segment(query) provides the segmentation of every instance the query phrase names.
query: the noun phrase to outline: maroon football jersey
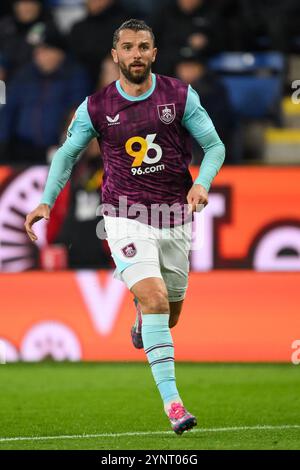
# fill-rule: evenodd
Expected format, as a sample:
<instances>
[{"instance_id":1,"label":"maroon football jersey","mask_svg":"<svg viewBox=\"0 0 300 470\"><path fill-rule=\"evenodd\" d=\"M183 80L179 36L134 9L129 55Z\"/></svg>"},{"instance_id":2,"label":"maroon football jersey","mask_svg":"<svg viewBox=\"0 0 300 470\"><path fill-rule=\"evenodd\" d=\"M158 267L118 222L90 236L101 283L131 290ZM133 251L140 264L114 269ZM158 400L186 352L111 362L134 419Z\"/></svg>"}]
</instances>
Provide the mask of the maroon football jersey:
<instances>
[{"instance_id":1,"label":"maroon football jersey","mask_svg":"<svg viewBox=\"0 0 300 470\"><path fill-rule=\"evenodd\" d=\"M188 168L192 158L191 147L191 137L182 124L187 99L188 85L176 79L156 74L156 83L152 94L144 99L128 99L121 94L114 82L102 90L89 97L88 102L88 111L93 125L99 136L98 140L104 163L104 174L102 192L102 199L104 203L119 208L119 198L126 195L128 206L139 204L151 209L151 205L167 204L169 206L176 204L182 206L187 203L186 196L193 182Z\"/></svg>"}]
</instances>

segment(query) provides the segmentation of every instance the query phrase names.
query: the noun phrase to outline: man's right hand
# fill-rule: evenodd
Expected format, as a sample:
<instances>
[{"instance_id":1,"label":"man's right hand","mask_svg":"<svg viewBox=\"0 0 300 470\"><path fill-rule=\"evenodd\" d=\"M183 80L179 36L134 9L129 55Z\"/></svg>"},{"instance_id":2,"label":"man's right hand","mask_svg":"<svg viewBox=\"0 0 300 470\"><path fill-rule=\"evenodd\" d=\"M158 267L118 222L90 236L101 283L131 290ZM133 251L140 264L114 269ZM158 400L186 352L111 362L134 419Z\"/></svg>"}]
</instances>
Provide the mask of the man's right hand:
<instances>
[{"instance_id":1,"label":"man's right hand","mask_svg":"<svg viewBox=\"0 0 300 470\"><path fill-rule=\"evenodd\" d=\"M40 204L37 208L28 214L25 221L24 225L27 233L32 242L37 241L38 238L32 229L33 224L40 220L44 218L44 219L48 220L50 216L50 207L46 204Z\"/></svg>"}]
</instances>

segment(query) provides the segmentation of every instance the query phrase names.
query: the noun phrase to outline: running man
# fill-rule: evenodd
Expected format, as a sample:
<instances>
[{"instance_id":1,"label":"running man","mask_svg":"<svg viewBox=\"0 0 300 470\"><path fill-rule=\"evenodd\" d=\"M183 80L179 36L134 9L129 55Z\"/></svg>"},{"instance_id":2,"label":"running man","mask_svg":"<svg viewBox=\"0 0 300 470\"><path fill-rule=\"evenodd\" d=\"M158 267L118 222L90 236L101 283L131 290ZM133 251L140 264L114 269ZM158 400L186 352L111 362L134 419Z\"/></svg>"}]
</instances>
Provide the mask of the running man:
<instances>
[{"instance_id":1,"label":"running man","mask_svg":"<svg viewBox=\"0 0 300 470\"><path fill-rule=\"evenodd\" d=\"M192 87L176 79L152 73L151 68L157 53L152 30L141 20L131 19L122 24L114 33L112 53L113 60L119 67L120 79L89 97L80 105L68 130L66 141L54 156L40 205L26 217L25 227L31 240L36 241L36 236L32 228L33 224L42 218L49 219L51 208L68 179L79 154L95 136L98 140L104 163L104 174L102 190L102 201L108 209L104 218L108 241L115 264L117 275L133 294L137 309L137 320L131 332L134 346L144 349L163 402L165 411L176 434L180 434L196 425L196 417L186 410L176 386L173 340L170 331L178 322L184 299L188 281L189 262L188 257L191 244L191 217L186 209L188 203L189 212L195 211L198 204L207 205L209 187L224 161L225 149L208 115L201 105L199 97ZM206 152L194 184L188 168L191 160L191 134ZM178 208L169 214L169 226L151 215L152 209L162 204L164 208ZM128 210L124 215L120 208L121 198L126 198Z\"/></svg>"}]
</instances>

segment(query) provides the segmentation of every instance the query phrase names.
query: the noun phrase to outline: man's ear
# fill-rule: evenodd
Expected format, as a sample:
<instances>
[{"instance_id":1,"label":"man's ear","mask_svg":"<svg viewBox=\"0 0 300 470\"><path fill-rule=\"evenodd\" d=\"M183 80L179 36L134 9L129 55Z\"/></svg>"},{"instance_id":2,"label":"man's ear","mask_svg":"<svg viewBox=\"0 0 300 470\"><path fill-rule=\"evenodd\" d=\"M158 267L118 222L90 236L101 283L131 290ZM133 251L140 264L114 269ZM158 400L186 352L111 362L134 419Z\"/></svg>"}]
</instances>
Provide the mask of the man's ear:
<instances>
[{"instance_id":1,"label":"man's ear","mask_svg":"<svg viewBox=\"0 0 300 470\"><path fill-rule=\"evenodd\" d=\"M116 50L112 48L111 51L111 53L114 63L117 64L119 63Z\"/></svg>"},{"instance_id":2,"label":"man's ear","mask_svg":"<svg viewBox=\"0 0 300 470\"><path fill-rule=\"evenodd\" d=\"M155 62L157 53L157 48L154 48L153 50L153 54L154 54L152 58L152 63Z\"/></svg>"}]
</instances>

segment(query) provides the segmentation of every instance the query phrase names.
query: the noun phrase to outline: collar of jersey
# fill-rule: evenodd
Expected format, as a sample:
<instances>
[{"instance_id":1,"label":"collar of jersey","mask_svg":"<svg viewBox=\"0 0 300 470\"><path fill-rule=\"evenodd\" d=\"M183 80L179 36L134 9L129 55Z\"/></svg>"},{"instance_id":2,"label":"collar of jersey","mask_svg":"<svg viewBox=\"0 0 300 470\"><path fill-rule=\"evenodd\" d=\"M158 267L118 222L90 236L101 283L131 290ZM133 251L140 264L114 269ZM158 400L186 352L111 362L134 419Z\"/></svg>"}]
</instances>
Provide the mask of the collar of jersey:
<instances>
[{"instance_id":1,"label":"collar of jersey","mask_svg":"<svg viewBox=\"0 0 300 470\"><path fill-rule=\"evenodd\" d=\"M128 95L121 87L120 82L118 79L116 82L116 86L117 90L121 95L124 98L130 101L139 101L144 100L150 96L153 92L156 86L156 75L153 73L151 73L152 79L152 84L150 89L148 90L143 94L139 96L134 96Z\"/></svg>"}]
</instances>

